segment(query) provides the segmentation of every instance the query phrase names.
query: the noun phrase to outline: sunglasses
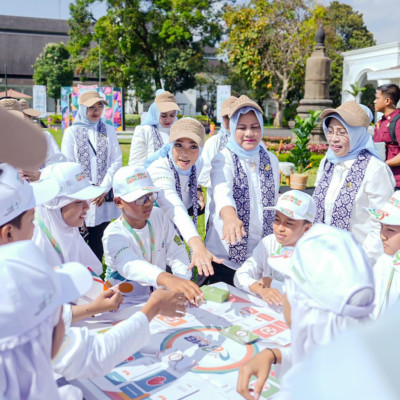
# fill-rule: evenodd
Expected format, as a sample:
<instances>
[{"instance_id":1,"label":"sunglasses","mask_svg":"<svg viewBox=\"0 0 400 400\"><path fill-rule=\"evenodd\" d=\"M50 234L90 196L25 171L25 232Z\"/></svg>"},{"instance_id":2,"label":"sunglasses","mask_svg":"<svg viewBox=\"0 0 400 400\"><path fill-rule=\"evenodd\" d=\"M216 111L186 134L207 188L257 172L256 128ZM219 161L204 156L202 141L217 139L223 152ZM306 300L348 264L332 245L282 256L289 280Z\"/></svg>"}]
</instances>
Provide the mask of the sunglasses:
<instances>
[{"instance_id":1,"label":"sunglasses","mask_svg":"<svg viewBox=\"0 0 400 400\"><path fill-rule=\"evenodd\" d=\"M148 200L153 203L157 200L158 196L158 192L154 192L147 195L145 195L136 200L135 199L135 204L139 206L143 206L147 201Z\"/></svg>"}]
</instances>

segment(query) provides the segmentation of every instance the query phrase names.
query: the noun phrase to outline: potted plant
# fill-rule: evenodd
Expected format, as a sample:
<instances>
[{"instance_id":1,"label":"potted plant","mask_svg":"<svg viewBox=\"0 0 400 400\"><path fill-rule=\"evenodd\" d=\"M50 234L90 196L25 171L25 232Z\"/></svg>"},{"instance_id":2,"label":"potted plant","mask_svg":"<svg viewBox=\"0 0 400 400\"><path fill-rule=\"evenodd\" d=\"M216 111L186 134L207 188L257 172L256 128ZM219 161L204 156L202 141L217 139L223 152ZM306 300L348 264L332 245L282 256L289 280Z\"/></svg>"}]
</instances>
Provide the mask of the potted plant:
<instances>
[{"instance_id":1,"label":"potted plant","mask_svg":"<svg viewBox=\"0 0 400 400\"><path fill-rule=\"evenodd\" d=\"M312 166L310 162L311 152L309 148L309 144L312 132L317 126L320 115L322 111L318 110L319 111L309 111L309 116L303 119L296 115L294 129L291 129L295 136L294 146L290 153L291 155L289 159L294 165L294 173L290 175L290 188L295 189L304 190L307 186L308 175L307 170Z\"/></svg>"}]
</instances>

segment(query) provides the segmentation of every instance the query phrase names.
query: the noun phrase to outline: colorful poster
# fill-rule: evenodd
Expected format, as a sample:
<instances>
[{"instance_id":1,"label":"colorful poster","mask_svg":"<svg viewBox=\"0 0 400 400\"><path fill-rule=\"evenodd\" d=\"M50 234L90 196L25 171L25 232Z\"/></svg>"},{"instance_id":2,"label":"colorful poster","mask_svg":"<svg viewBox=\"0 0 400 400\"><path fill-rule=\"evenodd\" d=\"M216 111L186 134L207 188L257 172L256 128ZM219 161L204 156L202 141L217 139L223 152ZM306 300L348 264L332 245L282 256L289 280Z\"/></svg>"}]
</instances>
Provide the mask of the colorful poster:
<instances>
[{"instance_id":1,"label":"colorful poster","mask_svg":"<svg viewBox=\"0 0 400 400\"><path fill-rule=\"evenodd\" d=\"M104 87L98 88L97 85L87 86L80 85L76 87L62 87L61 92L62 127L63 131L72 124L76 116L78 109L78 97L87 90L97 90L100 94L108 103L105 108L103 116L105 117L108 124L114 127L115 131L122 131L122 91L120 88Z\"/></svg>"},{"instance_id":2,"label":"colorful poster","mask_svg":"<svg viewBox=\"0 0 400 400\"><path fill-rule=\"evenodd\" d=\"M46 86L42 85L34 85L33 88L33 103L32 105L33 109L43 112L42 113L39 118L42 118L46 116L47 110L47 101L46 90Z\"/></svg>"}]
</instances>

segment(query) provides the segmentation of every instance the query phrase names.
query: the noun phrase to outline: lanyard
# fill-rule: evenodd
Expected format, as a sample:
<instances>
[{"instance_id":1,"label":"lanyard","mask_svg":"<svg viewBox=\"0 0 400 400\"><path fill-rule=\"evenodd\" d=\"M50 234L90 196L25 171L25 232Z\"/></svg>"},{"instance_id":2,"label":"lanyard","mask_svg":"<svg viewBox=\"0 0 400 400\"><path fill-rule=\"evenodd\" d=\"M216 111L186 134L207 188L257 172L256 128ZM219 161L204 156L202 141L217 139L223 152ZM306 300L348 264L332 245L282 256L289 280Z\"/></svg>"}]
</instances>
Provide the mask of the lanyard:
<instances>
[{"instance_id":1,"label":"lanyard","mask_svg":"<svg viewBox=\"0 0 400 400\"><path fill-rule=\"evenodd\" d=\"M39 216L37 210L35 213L35 220L41 229L49 240L55 250L58 254L60 258L62 263L66 263L60 246L55 239L48 228Z\"/></svg>"},{"instance_id":2,"label":"lanyard","mask_svg":"<svg viewBox=\"0 0 400 400\"><path fill-rule=\"evenodd\" d=\"M132 227L127 223L125 219L121 216L122 224L123 222L124 227L128 229L131 233L139 245L145 260L152 264L155 249L155 245L154 234L152 226L149 220L146 221L147 224L149 228L151 241L151 252L150 259L148 259L146 250L144 246L143 242Z\"/></svg>"}]
</instances>

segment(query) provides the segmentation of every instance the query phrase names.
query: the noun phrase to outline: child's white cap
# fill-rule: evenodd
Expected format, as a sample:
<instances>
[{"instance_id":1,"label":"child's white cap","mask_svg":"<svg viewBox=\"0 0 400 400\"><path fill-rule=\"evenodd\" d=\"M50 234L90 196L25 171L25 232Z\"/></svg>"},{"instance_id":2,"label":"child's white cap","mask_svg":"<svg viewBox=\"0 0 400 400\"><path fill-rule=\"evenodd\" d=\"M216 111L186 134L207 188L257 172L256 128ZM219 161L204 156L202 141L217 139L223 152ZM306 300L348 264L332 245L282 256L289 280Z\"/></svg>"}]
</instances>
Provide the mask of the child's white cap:
<instances>
[{"instance_id":1,"label":"child's white cap","mask_svg":"<svg viewBox=\"0 0 400 400\"><path fill-rule=\"evenodd\" d=\"M46 167L42 170L41 177L44 178L51 177L57 180L60 188L58 195L80 200L88 200L96 198L105 192L106 188L98 186L92 185L88 177L86 176L82 166L78 163L74 162L62 162L52 164Z\"/></svg>"},{"instance_id":2,"label":"child's white cap","mask_svg":"<svg viewBox=\"0 0 400 400\"><path fill-rule=\"evenodd\" d=\"M400 190L395 192L388 201L382 208L383 209L378 209L368 208L368 212L380 222L384 224L391 225L400 225Z\"/></svg>"},{"instance_id":3,"label":"child's white cap","mask_svg":"<svg viewBox=\"0 0 400 400\"><path fill-rule=\"evenodd\" d=\"M49 316L53 314L59 306L77 299L88 291L92 284L92 277L87 268L77 262L72 262L61 265L57 268L51 268L39 248L31 241L20 241L0 246L0 274L2 278L2 288L0 292L0 339L25 333L37 326Z\"/></svg>"},{"instance_id":4,"label":"child's white cap","mask_svg":"<svg viewBox=\"0 0 400 400\"><path fill-rule=\"evenodd\" d=\"M0 226L4 225L24 212L33 208L56 197L59 190L58 182L54 179L44 179L36 183L29 183L21 177L17 169L10 165L5 163L0 163Z\"/></svg>"},{"instance_id":5,"label":"child's white cap","mask_svg":"<svg viewBox=\"0 0 400 400\"><path fill-rule=\"evenodd\" d=\"M161 189L155 186L148 172L144 168L129 166L122 167L114 174L113 185L114 196L118 197L127 202L132 202L149 193L162 191Z\"/></svg>"},{"instance_id":6,"label":"child's white cap","mask_svg":"<svg viewBox=\"0 0 400 400\"><path fill-rule=\"evenodd\" d=\"M296 283L297 287L305 293L324 309L330 310L340 315L350 316L356 318L367 316L373 309L374 280L372 268L366 254L354 239L351 233L337 228L322 224L316 224L299 240L295 248L283 248L268 258L268 263L277 271L289 277ZM350 305L353 296L364 296L366 290L369 294L367 303L362 305Z\"/></svg>"},{"instance_id":7,"label":"child's white cap","mask_svg":"<svg viewBox=\"0 0 400 400\"><path fill-rule=\"evenodd\" d=\"M288 217L297 220L306 220L312 223L314 221L316 212L316 206L314 201L311 196L301 191L297 190L291 190L286 192L279 197L277 204L273 207L265 207L265 209L269 210L275 210L279 211L284 214Z\"/></svg>"}]
</instances>

